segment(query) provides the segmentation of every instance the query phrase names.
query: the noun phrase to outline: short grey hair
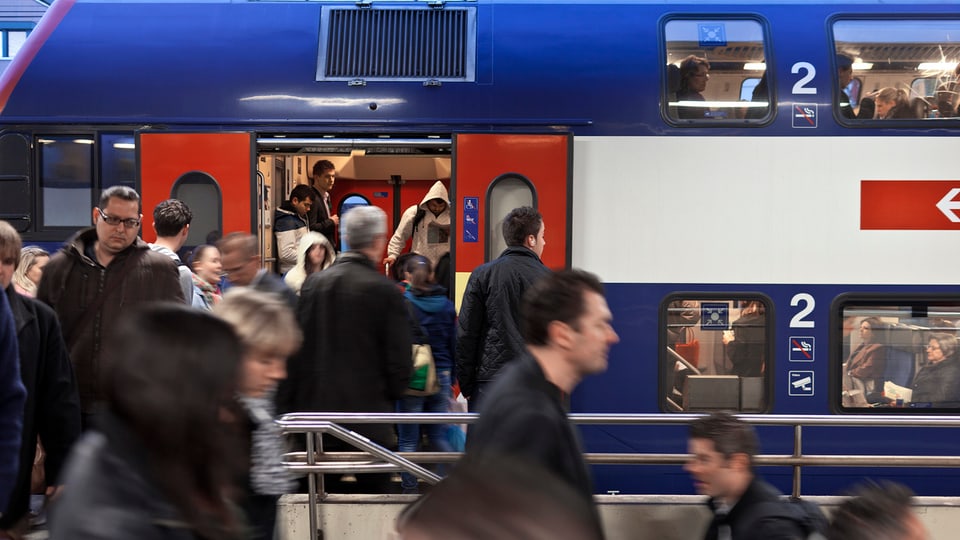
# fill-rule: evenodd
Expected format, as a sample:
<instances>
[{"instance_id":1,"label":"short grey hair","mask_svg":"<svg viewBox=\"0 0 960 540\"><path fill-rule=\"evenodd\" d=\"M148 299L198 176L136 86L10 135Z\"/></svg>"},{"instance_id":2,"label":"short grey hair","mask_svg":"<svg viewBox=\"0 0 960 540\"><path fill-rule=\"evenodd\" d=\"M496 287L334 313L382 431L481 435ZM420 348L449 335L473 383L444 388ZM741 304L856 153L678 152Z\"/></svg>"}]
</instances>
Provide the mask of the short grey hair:
<instances>
[{"instance_id":1,"label":"short grey hair","mask_svg":"<svg viewBox=\"0 0 960 540\"><path fill-rule=\"evenodd\" d=\"M375 206L359 206L351 209L343 215L342 232L351 250L361 250L373 246L377 237L386 234L387 225L385 211Z\"/></svg>"}]
</instances>

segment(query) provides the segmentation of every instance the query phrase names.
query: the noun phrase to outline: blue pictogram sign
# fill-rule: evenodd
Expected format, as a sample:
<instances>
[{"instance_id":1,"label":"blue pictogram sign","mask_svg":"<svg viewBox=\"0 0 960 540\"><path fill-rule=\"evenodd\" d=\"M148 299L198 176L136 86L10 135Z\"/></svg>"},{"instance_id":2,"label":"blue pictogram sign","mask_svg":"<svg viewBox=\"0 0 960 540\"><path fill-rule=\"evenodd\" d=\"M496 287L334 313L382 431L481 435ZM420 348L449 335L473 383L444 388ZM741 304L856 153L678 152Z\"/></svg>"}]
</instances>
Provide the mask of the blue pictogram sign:
<instances>
[{"instance_id":1,"label":"blue pictogram sign","mask_svg":"<svg viewBox=\"0 0 960 540\"><path fill-rule=\"evenodd\" d=\"M792 111L792 128L817 128L818 107L816 103L794 103Z\"/></svg>"},{"instance_id":2,"label":"blue pictogram sign","mask_svg":"<svg viewBox=\"0 0 960 540\"><path fill-rule=\"evenodd\" d=\"M814 337L810 336L789 336L789 361L794 362L814 362Z\"/></svg>"},{"instance_id":3,"label":"blue pictogram sign","mask_svg":"<svg viewBox=\"0 0 960 540\"><path fill-rule=\"evenodd\" d=\"M479 242L479 197L464 197L463 202L463 241L466 243L474 243Z\"/></svg>"},{"instance_id":4,"label":"blue pictogram sign","mask_svg":"<svg viewBox=\"0 0 960 540\"><path fill-rule=\"evenodd\" d=\"M701 302L701 330L725 330L729 328L729 305L726 303L721 303Z\"/></svg>"},{"instance_id":5,"label":"blue pictogram sign","mask_svg":"<svg viewBox=\"0 0 960 540\"><path fill-rule=\"evenodd\" d=\"M709 47L726 46L727 42L724 25L716 23L698 23L699 46L704 47Z\"/></svg>"},{"instance_id":6,"label":"blue pictogram sign","mask_svg":"<svg viewBox=\"0 0 960 540\"><path fill-rule=\"evenodd\" d=\"M788 371L789 383L788 396L814 396L814 371Z\"/></svg>"}]
</instances>

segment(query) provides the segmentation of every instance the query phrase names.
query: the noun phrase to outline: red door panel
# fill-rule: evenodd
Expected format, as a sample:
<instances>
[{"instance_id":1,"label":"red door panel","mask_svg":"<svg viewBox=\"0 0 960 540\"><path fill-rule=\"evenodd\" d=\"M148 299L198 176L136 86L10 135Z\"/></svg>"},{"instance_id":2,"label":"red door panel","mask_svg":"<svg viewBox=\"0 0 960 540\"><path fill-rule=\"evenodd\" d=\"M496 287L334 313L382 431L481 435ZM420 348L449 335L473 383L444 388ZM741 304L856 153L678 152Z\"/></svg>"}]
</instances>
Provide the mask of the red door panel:
<instances>
[{"instance_id":1,"label":"red door panel","mask_svg":"<svg viewBox=\"0 0 960 540\"><path fill-rule=\"evenodd\" d=\"M570 228L572 177L572 136L565 134L457 134L454 138L454 189L452 205L451 233L455 239L454 264L457 273L468 273L485 262L487 221L487 204L488 190L496 179L506 175L519 175L527 179L533 187L536 207L544 217L547 243L542 259L547 266L556 269L568 267L571 259L571 232ZM466 241L464 234L464 200L471 197L479 198L478 227L480 238L475 242ZM458 278L458 288L463 286Z\"/></svg>"},{"instance_id":2,"label":"red door panel","mask_svg":"<svg viewBox=\"0 0 960 540\"><path fill-rule=\"evenodd\" d=\"M139 169L143 212L146 223L152 223L152 211L159 202L170 198L172 189L177 180L189 172L201 172L213 178L220 189L223 219L222 230L224 234L236 231L255 233L255 148L254 136L250 133L161 133L143 132L138 134ZM156 236L152 226L143 226L143 239L149 242L154 241ZM217 209L190 208L194 214Z\"/></svg>"}]
</instances>

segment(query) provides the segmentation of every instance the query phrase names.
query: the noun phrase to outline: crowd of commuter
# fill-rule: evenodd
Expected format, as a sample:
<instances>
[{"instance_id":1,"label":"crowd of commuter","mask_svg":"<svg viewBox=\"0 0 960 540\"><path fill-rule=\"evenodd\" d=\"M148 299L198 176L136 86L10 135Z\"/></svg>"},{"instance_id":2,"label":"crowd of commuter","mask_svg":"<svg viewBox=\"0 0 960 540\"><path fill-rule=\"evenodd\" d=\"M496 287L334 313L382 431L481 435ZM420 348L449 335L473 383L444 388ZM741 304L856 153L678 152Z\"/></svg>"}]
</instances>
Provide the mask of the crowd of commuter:
<instances>
[{"instance_id":1,"label":"crowd of commuter","mask_svg":"<svg viewBox=\"0 0 960 540\"><path fill-rule=\"evenodd\" d=\"M23 245L10 224L0 221L0 397L0 537L20 538L29 527L31 493L36 489L39 454L41 492L51 501L50 538L274 539L278 498L298 485L281 462L288 447L273 419L285 412L446 412L458 389L481 418L470 430L463 458L442 481L402 514L396 525L401 538L604 538L604 532L577 430L567 417L567 398L585 377L605 371L610 348L619 340L599 278L583 270L550 271L540 260L546 244L544 218L532 207L514 208L503 219L502 232L508 248L496 259L475 269L467 283L459 318L435 266L449 249L449 200L441 182L405 214L391 239L386 214L374 205L353 208L340 219L328 206L336 171L321 160L315 168L316 186L297 186L282 211L292 224L277 233L284 277L263 266L256 236L236 231L181 256L193 214L181 200L164 200L153 212L157 242L148 245L138 237L142 219L139 194L124 186L106 189L92 212L93 227L79 231L54 255ZM758 442L752 427L727 413L714 413L690 426L688 471L714 513L705 539L804 538L812 531L827 532L827 520L811 505L788 503L753 471ZM387 448L416 452L425 435L434 451L460 450L453 426L358 424L344 426ZM909 509L910 493L886 501L867 490L836 515L868 519L875 505L898 508L908 530L924 532ZM411 348L419 342L432 348L439 390L429 395L411 395ZM389 474L323 475L326 492L388 493L394 489ZM930 366L944 365L935 353L951 358L957 347L954 335L930 335ZM399 486L403 493L420 493L416 477L404 472ZM397 246L409 238L426 253L399 254ZM340 440L323 437L324 451L350 450ZM385 277L379 264L399 265L396 281ZM841 521L830 538L856 538ZM496 526L471 527L493 514ZM744 317L763 317L763 312L745 310Z\"/></svg>"}]
</instances>

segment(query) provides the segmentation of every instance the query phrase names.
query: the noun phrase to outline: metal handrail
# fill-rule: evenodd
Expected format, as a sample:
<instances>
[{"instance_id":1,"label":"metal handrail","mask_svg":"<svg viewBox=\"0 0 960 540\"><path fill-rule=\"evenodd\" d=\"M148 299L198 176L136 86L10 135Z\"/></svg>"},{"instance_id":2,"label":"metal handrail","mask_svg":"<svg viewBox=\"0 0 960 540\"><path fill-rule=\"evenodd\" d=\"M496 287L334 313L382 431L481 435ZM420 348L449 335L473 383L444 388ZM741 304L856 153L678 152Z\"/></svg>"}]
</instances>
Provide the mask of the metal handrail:
<instances>
[{"instance_id":1,"label":"metal handrail","mask_svg":"<svg viewBox=\"0 0 960 540\"><path fill-rule=\"evenodd\" d=\"M293 413L280 417L277 421L284 434L307 433L307 452L287 454L298 459L284 463L290 470L309 473L310 491L309 495L311 539L316 539L316 476L325 472L376 472L402 470L412 473L430 483L435 483L441 479L415 463L454 463L461 455L457 452L412 452L394 453L362 436L341 427L336 424L405 424L416 423L473 424L479 416L473 413ZM802 453L803 427L911 427L960 428L960 416L870 415L831 416L809 415L772 415L746 414L737 417L753 425L794 427L793 455L756 455L753 462L759 466L789 466L793 468L793 497L801 496L801 468L812 466L889 467L960 467L960 456L806 455ZM703 416L699 414L570 414L572 423L583 425L685 425ZM596 464L633 464L674 465L686 463L689 454L584 453L585 461ZM320 452L326 462L318 465L314 448L314 434L330 434L358 448L361 452Z\"/></svg>"}]
</instances>

